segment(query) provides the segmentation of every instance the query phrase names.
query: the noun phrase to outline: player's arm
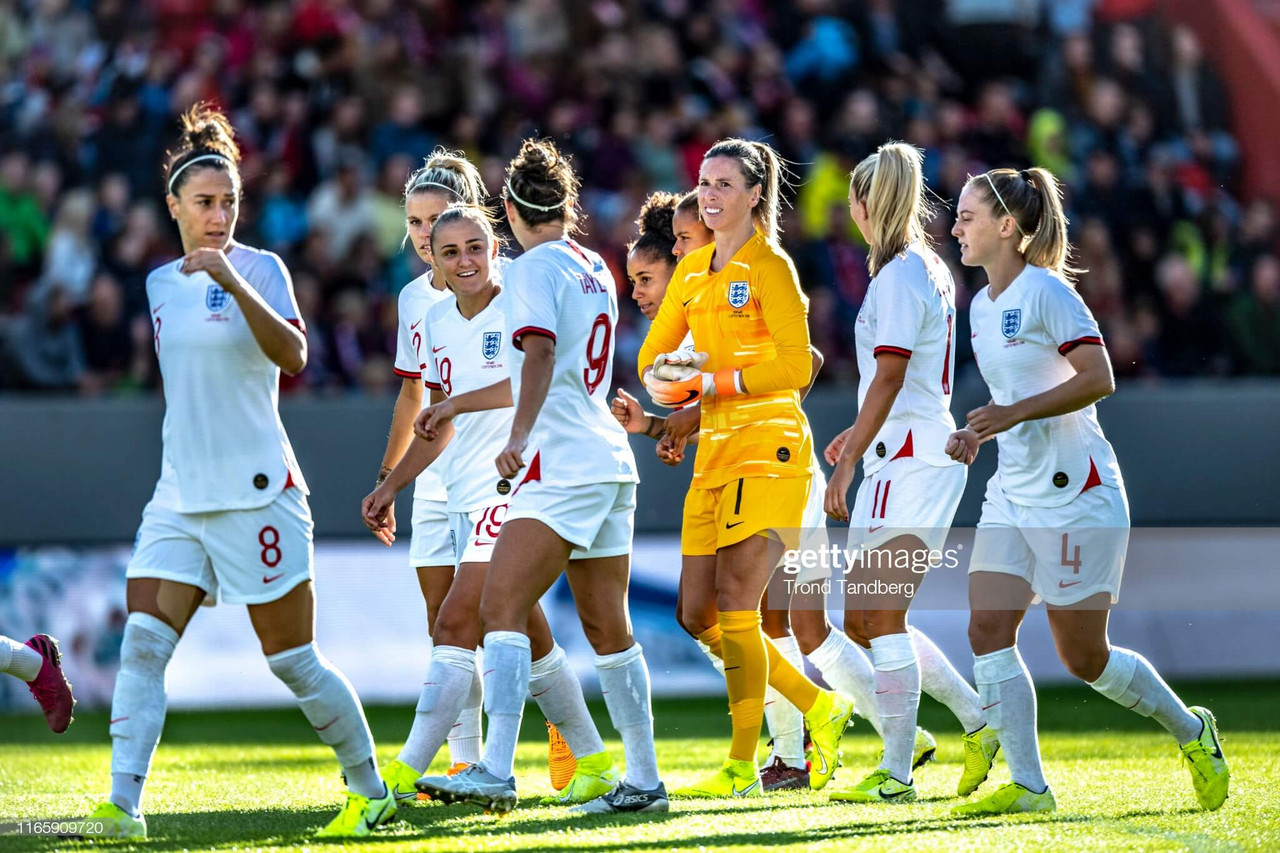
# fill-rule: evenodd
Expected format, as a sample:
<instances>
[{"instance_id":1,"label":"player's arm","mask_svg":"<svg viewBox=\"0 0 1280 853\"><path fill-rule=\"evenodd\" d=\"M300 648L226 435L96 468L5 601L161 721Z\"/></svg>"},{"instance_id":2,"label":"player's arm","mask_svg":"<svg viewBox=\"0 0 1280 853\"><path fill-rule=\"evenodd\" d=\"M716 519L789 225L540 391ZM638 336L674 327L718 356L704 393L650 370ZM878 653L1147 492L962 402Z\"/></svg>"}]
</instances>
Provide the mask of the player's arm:
<instances>
[{"instance_id":1,"label":"player's arm","mask_svg":"<svg viewBox=\"0 0 1280 853\"><path fill-rule=\"evenodd\" d=\"M283 318L232 266L222 249L200 248L186 254L180 268L185 275L203 270L235 299L258 345L267 357L289 375L296 375L305 368L307 357L306 337L300 329Z\"/></svg>"},{"instance_id":2,"label":"player's arm","mask_svg":"<svg viewBox=\"0 0 1280 853\"><path fill-rule=\"evenodd\" d=\"M394 521L391 514L395 498L404 488L412 482L437 459L453 438L454 432L451 422L445 422L438 431L437 438L432 441L412 441L395 466L379 484L362 502L362 519L368 528L376 533L382 531L390 534L385 540L389 546L394 539ZM443 391L432 389L431 402L436 405L446 399Z\"/></svg>"},{"instance_id":3,"label":"player's arm","mask_svg":"<svg viewBox=\"0 0 1280 853\"><path fill-rule=\"evenodd\" d=\"M1105 348L1099 337L1089 345L1080 345L1073 348L1065 355L1075 372L1074 376L1062 383L1041 393L1006 406L1000 406L992 403L969 412L967 416L968 425L981 439L985 440L1022 422L1059 416L1080 410L1110 395L1115 389L1112 367Z\"/></svg>"},{"instance_id":4,"label":"player's arm","mask_svg":"<svg viewBox=\"0 0 1280 853\"><path fill-rule=\"evenodd\" d=\"M395 404L389 433L378 476L379 485L404 456L411 444L413 437L413 422L423 407L424 388L419 378L404 377Z\"/></svg>"},{"instance_id":5,"label":"player's arm","mask_svg":"<svg viewBox=\"0 0 1280 853\"><path fill-rule=\"evenodd\" d=\"M555 357L555 340L547 335L527 331L520 339L525 356L521 376L522 393L516 407L508 444L496 459L497 471L505 478L513 477L524 466L523 453L527 445L529 435L546 399L554 371Z\"/></svg>"},{"instance_id":6,"label":"player's arm","mask_svg":"<svg viewBox=\"0 0 1280 853\"><path fill-rule=\"evenodd\" d=\"M866 452L871 442L883 426L904 383L910 356L885 351L876 355L876 371L853 425L848 431L828 485L824 508L828 515L839 520L848 521L847 494L858 461Z\"/></svg>"},{"instance_id":7,"label":"player's arm","mask_svg":"<svg viewBox=\"0 0 1280 853\"><path fill-rule=\"evenodd\" d=\"M738 385L741 393L760 394L793 389L803 389L812 382L813 362L807 316L807 306L794 269L783 260L770 267L761 275L760 292L761 315L775 345L775 358L738 370ZM719 382L716 393L721 393Z\"/></svg>"},{"instance_id":8,"label":"player's arm","mask_svg":"<svg viewBox=\"0 0 1280 853\"><path fill-rule=\"evenodd\" d=\"M440 424L450 422L459 414L511 407L514 403L509 379L503 379L488 386L445 398L438 402L433 399L433 404L421 412L413 423L413 431L420 438L433 442L438 436Z\"/></svg>"},{"instance_id":9,"label":"player's arm","mask_svg":"<svg viewBox=\"0 0 1280 853\"><path fill-rule=\"evenodd\" d=\"M806 398L812 389L821 370L824 364L824 356L816 347L811 345L810 349L812 362L810 378L808 383L801 391L800 397L802 401Z\"/></svg>"}]
</instances>

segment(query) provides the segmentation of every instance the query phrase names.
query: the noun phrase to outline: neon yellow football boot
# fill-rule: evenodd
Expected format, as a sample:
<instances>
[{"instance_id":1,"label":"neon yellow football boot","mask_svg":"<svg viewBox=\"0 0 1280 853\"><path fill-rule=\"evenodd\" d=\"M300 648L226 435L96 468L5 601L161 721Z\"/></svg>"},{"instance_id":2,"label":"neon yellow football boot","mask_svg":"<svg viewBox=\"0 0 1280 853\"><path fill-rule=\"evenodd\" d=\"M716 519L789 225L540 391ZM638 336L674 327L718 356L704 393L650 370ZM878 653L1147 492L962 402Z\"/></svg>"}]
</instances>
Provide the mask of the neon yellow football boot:
<instances>
[{"instance_id":1,"label":"neon yellow football boot","mask_svg":"<svg viewBox=\"0 0 1280 853\"><path fill-rule=\"evenodd\" d=\"M87 818L86 834L96 837L117 838L147 838L147 827L145 817L140 814L134 817L109 800L98 805Z\"/></svg>"},{"instance_id":2,"label":"neon yellow football boot","mask_svg":"<svg viewBox=\"0 0 1280 853\"><path fill-rule=\"evenodd\" d=\"M397 803L416 802L418 794L413 782L424 775L397 758L384 766L380 772L381 777L392 793Z\"/></svg>"},{"instance_id":3,"label":"neon yellow football boot","mask_svg":"<svg viewBox=\"0 0 1280 853\"><path fill-rule=\"evenodd\" d=\"M880 768L870 774L852 789L831 793L830 800L840 802L871 803L881 802L904 803L915 801L918 795L912 782L903 783L893 777L887 769Z\"/></svg>"},{"instance_id":4,"label":"neon yellow football boot","mask_svg":"<svg viewBox=\"0 0 1280 853\"><path fill-rule=\"evenodd\" d=\"M395 798L390 786L386 786L383 797L369 798L350 791L346 795L346 801L341 811L324 827L317 831L317 837L368 837L376 827L392 822L396 816L397 808Z\"/></svg>"},{"instance_id":5,"label":"neon yellow football boot","mask_svg":"<svg viewBox=\"0 0 1280 853\"><path fill-rule=\"evenodd\" d=\"M1051 812L1056 810L1056 801L1051 790L1047 786L1043 792L1036 793L1017 783L1011 782L1001 786L997 790L978 801L958 805L952 808L951 813L953 817L964 817L1033 812Z\"/></svg>"},{"instance_id":6,"label":"neon yellow football boot","mask_svg":"<svg viewBox=\"0 0 1280 853\"><path fill-rule=\"evenodd\" d=\"M1188 709L1203 722L1202 731L1198 737L1180 747L1183 759L1190 772L1196 796L1201 806L1208 810L1215 810L1221 807L1228 795L1230 774L1228 764L1222 751L1215 718L1207 708L1195 706Z\"/></svg>"},{"instance_id":7,"label":"neon yellow football boot","mask_svg":"<svg viewBox=\"0 0 1280 853\"><path fill-rule=\"evenodd\" d=\"M840 760L840 744L853 711L853 702L840 694L832 691L821 691L814 705L804 716L813 748L810 771L810 787L814 790L821 790L832 778Z\"/></svg>"},{"instance_id":8,"label":"neon yellow football boot","mask_svg":"<svg viewBox=\"0 0 1280 853\"><path fill-rule=\"evenodd\" d=\"M763 787L757 767L753 761L726 759L719 771L693 784L671 792L673 797L731 799L763 796Z\"/></svg>"},{"instance_id":9,"label":"neon yellow football boot","mask_svg":"<svg viewBox=\"0 0 1280 853\"><path fill-rule=\"evenodd\" d=\"M958 796L967 796L977 789L988 777L1000 747L997 733L989 726L984 726L976 731L962 736L964 755L964 769L957 787Z\"/></svg>"},{"instance_id":10,"label":"neon yellow football boot","mask_svg":"<svg viewBox=\"0 0 1280 853\"><path fill-rule=\"evenodd\" d=\"M588 802L613 791L621 780L621 775L616 768L610 754L606 750L576 760L576 770L559 794L545 797L541 799L541 805L574 805Z\"/></svg>"}]
</instances>

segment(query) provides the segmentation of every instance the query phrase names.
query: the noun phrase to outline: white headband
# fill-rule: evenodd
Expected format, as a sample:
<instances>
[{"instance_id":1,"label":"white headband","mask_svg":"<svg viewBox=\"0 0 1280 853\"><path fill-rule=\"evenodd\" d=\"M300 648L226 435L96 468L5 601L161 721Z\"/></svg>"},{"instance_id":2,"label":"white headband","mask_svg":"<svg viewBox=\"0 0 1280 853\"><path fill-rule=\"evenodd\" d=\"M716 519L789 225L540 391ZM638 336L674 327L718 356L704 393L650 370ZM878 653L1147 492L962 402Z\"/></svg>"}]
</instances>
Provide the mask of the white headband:
<instances>
[{"instance_id":1,"label":"white headband","mask_svg":"<svg viewBox=\"0 0 1280 853\"><path fill-rule=\"evenodd\" d=\"M1021 235L1025 238L1026 234L1018 223L1017 218L1013 215L996 188L989 172L984 172L983 175L987 180L993 192L1003 208L1010 217L1014 219L1015 226Z\"/></svg>"},{"instance_id":2,"label":"white headband","mask_svg":"<svg viewBox=\"0 0 1280 853\"><path fill-rule=\"evenodd\" d=\"M506 188L511 197L520 204L529 208L546 212L557 210L564 206L568 200L567 197L554 205L546 206L531 203L522 199L517 195L512 187L509 178L505 183Z\"/></svg>"},{"instance_id":3,"label":"white headband","mask_svg":"<svg viewBox=\"0 0 1280 853\"><path fill-rule=\"evenodd\" d=\"M167 191L172 196L174 183L179 175L190 166L201 161L218 160L226 162L230 168L231 162L228 158L220 154L212 153L193 158L174 171L169 180Z\"/></svg>"},{"instance_id":4,"label":"white headband","mask_svg":"<svg viewBox=\"0 0 1280 853\"><path fill-rule=\"evenodd\" d=\"M410 193L422 191L429 187L438 187L446 190L461 199L465 197L452 187L436 181L425 181L420 184L413 185L410 189Z\"/></svg>"}]
</instances>

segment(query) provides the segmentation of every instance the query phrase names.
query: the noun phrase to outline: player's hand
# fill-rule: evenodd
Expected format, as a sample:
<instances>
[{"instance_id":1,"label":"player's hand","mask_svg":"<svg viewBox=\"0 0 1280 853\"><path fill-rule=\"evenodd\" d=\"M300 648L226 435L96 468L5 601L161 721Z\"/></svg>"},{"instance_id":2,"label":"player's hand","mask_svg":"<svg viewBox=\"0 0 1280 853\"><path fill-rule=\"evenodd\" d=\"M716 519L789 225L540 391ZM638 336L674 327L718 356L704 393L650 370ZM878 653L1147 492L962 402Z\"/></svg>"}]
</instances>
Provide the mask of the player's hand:
<instances>
[{"instance_id":1,"label":"player's hand","mask_svg":"<svg viewBox=\"0 0 1280 853\"><path fill-rule=\"evenodd\" d=\"M827 489L824 498L824 510L827 515L836 520L846 522L850 519L847 504L847 494L853 479L854 471L854 464L837 464L836 468L828 482Z\"/></svg>"},{"instance_id":2,"label":"player's hand","mask_svg":"<svg viewBox=\"0 0 1280 853\"><path fill-rule=\"evenodd\" d=\"M852 433L852 426L838 434L828 445L824 452L824 459L831 465L837 465L844 447Z\"/></svg>"},{"instance_id":3,"label":"player's hand","mask_svg":"<svg viewBox=\"0 0 1280 853\"><path fill-rule=\"evenodd\" d=\"M513 478L525 465L523 455L528 443L527 437L517 435L513 433L506 446L496 459L495 464L500 475L507 479Z\"/></svg>"},{"instance_id":4,"label":"player's hand","mask_svg":"<svg viewBox=\"0 0 1280 853\"><path fill-rule=\"evenodd\" d=\"M714 378L711 374L692 372L686 378L677 380L665 380L657 378L652 369L644 374L643 382L653 402L661 407L670 409L681 408L695 404L704 396L714 393Z\"/></svg>"},{"instance_id":5,"label":"player's hand","mask_svg":"<svg viewBox=\"0 0 1280 853\"><path fill-rule=\"evenodd\" d=\"M696 435L700 427L701 413L701 407L690 407L675 412L667 417L664 435L669 441L668 447L673 454L677 455L682 459L690 438Z\"/></svg>"},{"instance_id":6,"label":"player's hand","mask_svg":"<svg viewBox=\"0 0 1280 853\"><path fill-rule=\"evenodd\" d=\"M424 440L433 441L438 437L440 425L453 419L456 415L455 407L449 398L441 402L424 409L415 420L413 426L415 435Z\"/></svg>"},{"instance_id":7,"label":"player's hand","mask_svg":"<svg viewBox=\"0 0 1280 853\"><path fill-rule=\"evenodd\" d=\"M984 440L1009 429L1020 422L1012 406L1003 406L990 403L969 412L967 416L967 425L969 429L975 432L980 440Z\"/></svg>"},{"instance_id":8,"label":"player's hand","mask_svg":"<svg viewBox=\"0 0 1280 853\"><path fill-rule=\"evenodd\" d=\"M181 260L180 271L187 275L202 271L206 273L226 291L233 295L240 287L240 279L234 270L224 252L220 249L202 247L189 252Z\"/></svg>"},{"instance_id":9,"label":"player's hand","mask_svg":"<svg viewBox=\"0 0 1280 853\"><path fill-rule=\"evenodd\" d=\"M611 412L628 434L636 434L644 432L647 425L645 414L639 401L622 388L617 388L617 396L611 402Z\"/></svg>"},{"instance_id":10,"label":"player's hand","mask_svg":"<svg viewBox=\"0 0 1280 853\"><path fill-rule=\"evenodd\" d=\"M945 449L946 454L952 459L969 465L976 459L981 442L977 434L971 429L965 428L952 433L947 442Z\"/></svg>"},{"instance_id":11,"label":"player's hand","mask_svg":"<svg viewBox=\"0 0 1280 853\"><path fill-rule=\"evenodd\" d=\"M674 467L678 466L684 459L684 454L683 449L676 451L673 439L668 435L664 434L657 444L656 453L660 461L669 466Z\"/></svg>"},{"instance_id":12,"label":"player's hand","mask_svg":"<svg viewBox=\"0 0 1280 853\"><path fill-rule=\"evenodd\" d=\"M395 492L384 484L378 487L362 500L362 520L378 539L390 548L395 539L395 525L394 506Z\"/></svg>"}]
</instances>

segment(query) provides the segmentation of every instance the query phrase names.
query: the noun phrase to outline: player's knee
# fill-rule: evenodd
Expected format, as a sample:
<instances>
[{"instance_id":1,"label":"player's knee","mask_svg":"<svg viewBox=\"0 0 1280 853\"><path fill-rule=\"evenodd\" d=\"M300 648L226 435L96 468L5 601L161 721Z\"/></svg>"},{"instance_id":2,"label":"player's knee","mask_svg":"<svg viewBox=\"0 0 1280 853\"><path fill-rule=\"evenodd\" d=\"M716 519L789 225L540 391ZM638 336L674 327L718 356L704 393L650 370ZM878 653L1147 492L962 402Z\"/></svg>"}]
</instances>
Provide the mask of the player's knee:
<instances>
[{"instance_id":1,"label":"player's knee","mask_svg":"<svg viewBox=\"0 0 1280 853\"><path fill-rule=\"evenodd\" d=\"M971 611L968 633L972 650L976 655L987 654L1013 645L1016 641L1016 624L1003 615L1002 611Z\"/></svg>"},{"instance_id":2,"label":"player's knee","mask_svg":"<svg viewBox=\"0 0 1280 853\"><path fill-rule=\"evenodd\" d=\"M791 619L792 630L799 648L802 654L808 655L813 653L826 639L830 629L822 612L805 612L803 617L796 615Z\"/></svg>"},{"instance_id":3,"label":"player's knee","mask_svg":"<svg viewBox=\"0 0 1280 853\"><path fill-rule=\"evenodd\" d=\"M866 640L858 642L865 647L870 645L871 638L906 632L906 613L901 611L867 611L863 613L862 626L862 632Z\"/></svg>"},{"instance_id":4,"label":"player's knee","mask_svg":"<svg viewBox=\"0 0 1280 853\"><path fill-rule=\"evenodd\" d=\"M1069 647L1059 646L1058 651L1060 659L1069 672L1075 677L1087 682L1096 681L1101 675L1107 663L1109 652L1106 645L1089 644Z\"/></svg>"},{"instance_id":5,"label":"player's knee","mask_svg":"<svg viewBox=\"0 0 1280 853\"><path fill-rule=\"evenodd\" d=\"M517 606L506 596L495 596L485 595L482 599L479 609L479 614L484 633L503 631L523 632L526 626L528 614L517 612Z\"/></svg>"},{"instance_id":6,"label":"player's knee","mask_svg":"<svg viewBox=\"0 0 1280 853\"><path fill-rule=\"evenodd\" d=\"M431 623L431 636L434 645L467 647L478 639L473 636L476 632L475 618L470 614L447 611L436 613L436 617Z\"/></svg>"},{"instance_id":7,"label":"player's knee","mask_svg":"<svg viewBox=\"0 0 1280 853\"><path fill-rule=\"evenodd\" d=\"M634 637L624 619L621 623L610 624L600 620L589 621L584 617L582 621L583 633L597 655L608 655L623 651L634 645Z\"/></svg>"},{"instance_id":8,"label":"player's knee","mask_svg":"<svg viewBox=\"0 0 1280 853\"><path fill-rule=\"evenodd\" d=\"M866 628L865 621L861 618L852 618L846 617L844 627L844 632L849 639L856 644L864 648L870 648L870 642Z\"/></svg>"}]
</instances>

